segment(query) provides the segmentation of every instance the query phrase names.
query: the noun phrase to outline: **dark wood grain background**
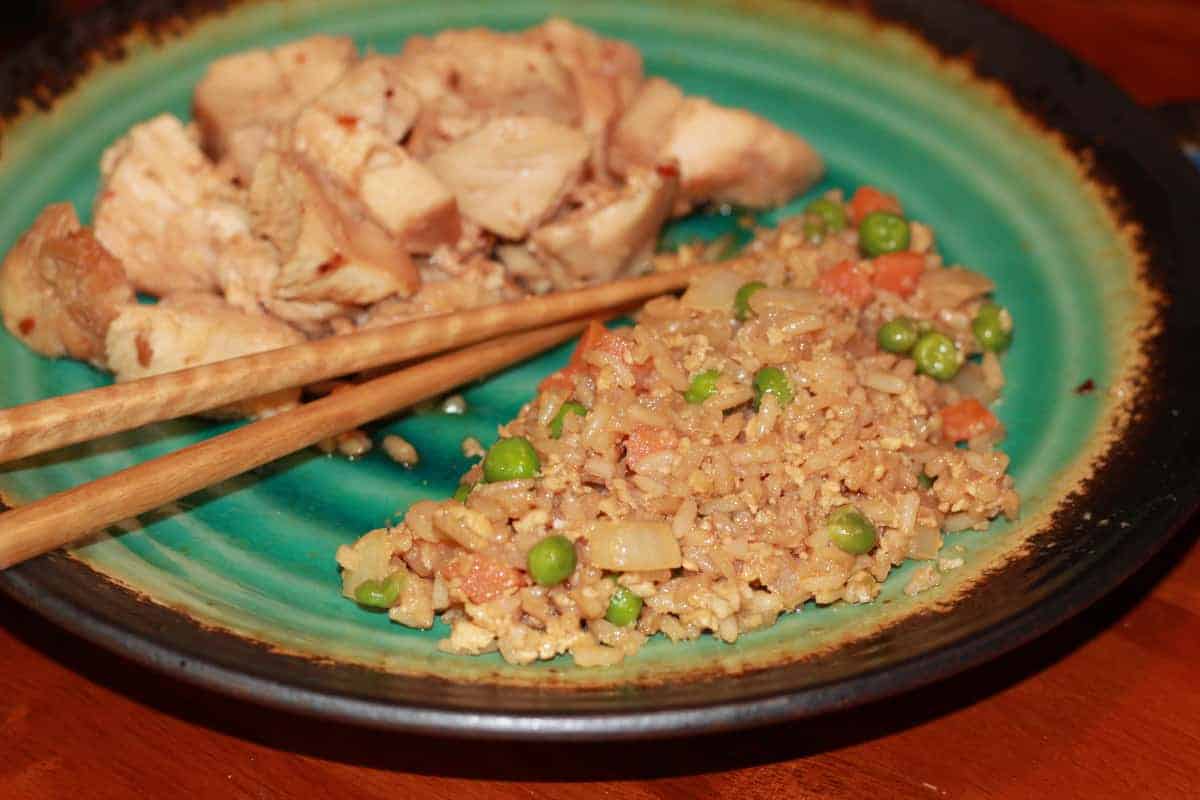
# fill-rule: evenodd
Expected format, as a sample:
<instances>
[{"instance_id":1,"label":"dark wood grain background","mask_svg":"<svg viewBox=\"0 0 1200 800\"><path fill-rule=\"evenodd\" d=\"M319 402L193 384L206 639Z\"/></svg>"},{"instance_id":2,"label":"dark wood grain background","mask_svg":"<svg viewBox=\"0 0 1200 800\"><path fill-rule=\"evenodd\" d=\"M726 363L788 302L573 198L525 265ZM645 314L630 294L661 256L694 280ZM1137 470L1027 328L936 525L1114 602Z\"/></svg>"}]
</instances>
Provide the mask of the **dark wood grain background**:
<instances>
[{"instance_id":1,"label":"dark wood grain background","mask_svg":"<svg viewBox=\"0 0 1200 800\"><path fill-rule=\"evenodd\" d=\"M846 713L792 725L679 741L601 745L471 743L383 733L321 723L256 707L175 682L71 637L7 600L0 600L0 799L119 798L350 798L354 800L540 798L1091 798L1200 798L1200 550L1194 546L1200 527L1194 520L1160 556L1116 593L1055 632L999 660L932 687ZM989 4L1036 27L1103 70L1145 105L1200 98L1200 0L987 0ZM30 25L46 25L73 5L66 1Z\"/></svg>"}]
</instances>

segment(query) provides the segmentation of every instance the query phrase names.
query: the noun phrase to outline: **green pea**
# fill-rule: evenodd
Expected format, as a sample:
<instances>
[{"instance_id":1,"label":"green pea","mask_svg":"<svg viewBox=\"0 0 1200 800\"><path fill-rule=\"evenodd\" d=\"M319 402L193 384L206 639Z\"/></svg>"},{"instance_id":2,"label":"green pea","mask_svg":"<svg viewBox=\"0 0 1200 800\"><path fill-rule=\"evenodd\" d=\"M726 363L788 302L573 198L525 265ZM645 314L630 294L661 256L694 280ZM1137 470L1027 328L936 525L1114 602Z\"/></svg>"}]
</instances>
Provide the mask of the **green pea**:
<instances>
[{"instance_id":1,"label":"green pea","mask_svg":"<svg viewBox=\"0 0 1200 800\"><path fill-rule=\"evenodd\" d=\"M998 353L1006 349L1012 341L1012 320L1006 309L996 303L988 302L981 306L972 323L972 330L977 341L983 349Z\"/></svg>"},{"instance_id":2,"label":"green pea","mask_svg":"<svg viewBox=\"0 0 1200 800\"><path fill-rule=\"evenodd\" d=\"M805 214L811 217L819 218L823 224L823 231L838 232L846 228L847 222L847 216L844 205L825 198L820 198L810 203L805 209Z\"/></svg>"},{"instance_id":3,"label":"green pea","mask_svg":"<svg viewBox=\"0 0 1200 800\"><path fill-rule=\"evenodd\" d=\"M721 373L716 369L709 369L698 374L693 378L689 387L684 393L685 400L690 404L699 405L716 393L718 381Z\"/></svg>"},{"instance_id":4,"label":"green pea","mask_svg":"<svg viewBox=\"0 0 1200 800\"><path fill-rule=\"evenodd\" d=\"M909 224L904 218L896 214L881 211L867 214L859 224L859 241L862 252L869 257L876 257L889 253L904 251L908 249L911 238Z\"/></svg>"},{"instance_id":5,"label":"green pea","mask_svg":"<svg viewBox=\"0 0 1200 800\"><path fill-rule=\"evenodd\" d=\"M919 486L923 489L930 489L933 485L934 479L922 471L917 474L917 479Z\"/></svg>"},{"instance_id":6,"label":"green pea","mask_svg":"<svg viewBox=\"0 0 1200 800\"><path fill-rule=\"evenodd\" d=\"M962 357L953 341L947 336L941 333L931 331L922 335L913 348L912 355L919 371L940 381L948 381L956 375L962 363Z\"/></svg>"},{"instance_id":7,"label":"green pea","mask_svg":"<svg viewBox=\"0 0 1200 800\"><path fill-rule=\"evenodd\" d=\"M611 596L605 617L608 622L619 627L625 627L636 622L641 612L643 605L643 599L635 593L623 586L619 586Z\"/></svg>"},{"instance_id":8,"label":"green pea","mask_svg":"<svg viewBox=\"0 0 1200 800\"><path fill-rule=\"evenodd\" d=\"M540 470L540 462L536 452L530 442L521 436L499 440L490 448L483 461L483 474L485 482L495 482L519 479L534 478Z\"/></svg>"},{"instance_id":9,"label":"green pea","mask_svg":"<svg viewBox=\"0 0 1200 800\"><path fill-rule=\"evenodd\" d=\"M586 416L588 409L580 403L573 401L566 401L561 406L549 424L550 438L557 439L561 438L564 420L567 414L573 414L579 416Z\"/></svg>"},{"instance_id":10,"label":"green pea","mask_svg":"<svg viewBox=\"0 0 1200 800\"><path fill-rule=\"evenodd\" d=\"M553 535L544 538L531 548L527 557L528 572L535 582L543 586L551 586L559 584L571 576L575 568L577 559L574 545L565 536Z\"/></svg>"},{"instance_id":11,"label":"green pea","mask_svg":"<svg viewBox=\"0 0 1200 800\"><path fill-rule=\"evenodd\" d=\"M467 499L474 487L474 483L464 482L465 483L460 483L453 494L452 499L458 502L466 504Z\"/></svg>"},{"instance_id":12,"label":"green pea","mask_svg":"<svg viewBox=\"0 0 1200 800\"><path fill-rule=\"evenodd\" d=\"M792 401L794 396L791 384L784 371L776 367L764 367L756 373L753 381L755 396L755 407L760 406L763 396L767 394L775 395L781 407L785 407Z\"/></svg>"},{"instance_id":13,"label":"green pea","mask_svg":"<svg viewBox=\"0 0 1200 800\"><path fill-rule=\"evenodd\" d=\"M827 232L826 225L824 221L818 218L810 218L804 221L802 228L803 235L806 241L814 245L818 245L823 242Z\"/></svg>"},{"instance_id":14,"label":"green pea","mask_svg":"<svg viewBox=\"0 0 1200 800\"><path fill-rule=\"evenodd\" d=\"M899 317L881 325L877 334L878 345L884 350L892 353L903 354L910 352L918 340L920 335L917 325L913 320L903 317Z\"/></svg>"},{"instance_id":15,"label":"green pea","mask_svg":"<svg viewBox=\"0 0 1200 800\"><path fill-rule=\"evenodd\" d=\"M740 287L735 295L734 308L736 318L743 321L748 318L751 312L749 305L750 298L757 292L766 287L765 283L758 281L753 281L745 284Z\"/></svg>"},{"instance_id":16,"label":"green pea","mask_svg":"<svg viewBox=\"0 0 1200 800\"><path fill-rule=\"evenodd\" d=\"M877 532L872 523L855 507L847 505L834 510L826 519L826 530L833 544L844 552L856 555L865 554L875 546L877 539Z\"/></svg>"},{"instance_id":17,"label":"green pea","mask_svg":"<svg viewBox=\"0 0 1200 800\"><path fill-rule=\"evenodd\" d=\"M406 582L406 575L402 572L395 572L383 580L370 579L363 582L356 588L354 594L356 602L364 606L379 608L389 608L395 605Z\"/></svg>"}]
</instances>

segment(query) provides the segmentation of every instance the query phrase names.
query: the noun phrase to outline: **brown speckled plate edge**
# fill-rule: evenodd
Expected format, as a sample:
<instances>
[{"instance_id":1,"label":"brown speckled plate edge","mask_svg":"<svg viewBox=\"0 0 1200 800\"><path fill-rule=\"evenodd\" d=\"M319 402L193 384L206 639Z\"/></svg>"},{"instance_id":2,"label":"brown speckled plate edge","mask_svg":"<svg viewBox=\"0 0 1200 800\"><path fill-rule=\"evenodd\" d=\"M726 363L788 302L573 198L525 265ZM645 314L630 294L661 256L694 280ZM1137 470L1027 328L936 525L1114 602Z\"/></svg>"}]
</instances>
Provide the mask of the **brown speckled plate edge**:
<instances>
[{"instance_id":1,"label":"brown speckled plate edge","mask_svg":"<svg viewBox=\"0 0 1200 800\"><path fill-rule=\"evenodd\" d=\"M326 717L383 727L472 736L626 738L735 728L821 713L873 700L953 674L1027 642L1095 601L1148 560L1186 519L1200 497L1200 482L1193 464L1199 432L1196 413L1200 392L1188 343L1197 335L1195 317L1186 313L1200 297L1200 280L1185 268L1200 249L1200 181L1161 127L1103 78L1032 33L981 8L961 3L929 4L907 0L880 0L869 5L880 18L909 26L950 58L969 54L979 76L1001 82L1024 109L1089 155L1096 177L1111 187L1127 222L1140 228L1148 282L1173 300L1162 310L1159 329L1145 343L1149 371L1136 388L1135 416L1077 493L1004 569L990 573L956 603L953 615L932 610L842 648L839 653L863 664L858 675L819 681L820 661L748 673L735 680L653 688L653 703L643 694L609 690L569 695L447 683L440 692L398 693L392 682L405 680L354 666L327 664L274 652L262 645L207 628L101 578L79 562L62 555L46 557L0 575L0 587L64 627L148 665L243 698ZM905 652L905 630L919 625L923 644L919 651ZM788 688L795 670L805 670L806 689ZM998 607L995 597L1019 598L1012 607ZM1103 529L1091 524L1094 519L1111 520Z\"/></svg>"}]
</instances>

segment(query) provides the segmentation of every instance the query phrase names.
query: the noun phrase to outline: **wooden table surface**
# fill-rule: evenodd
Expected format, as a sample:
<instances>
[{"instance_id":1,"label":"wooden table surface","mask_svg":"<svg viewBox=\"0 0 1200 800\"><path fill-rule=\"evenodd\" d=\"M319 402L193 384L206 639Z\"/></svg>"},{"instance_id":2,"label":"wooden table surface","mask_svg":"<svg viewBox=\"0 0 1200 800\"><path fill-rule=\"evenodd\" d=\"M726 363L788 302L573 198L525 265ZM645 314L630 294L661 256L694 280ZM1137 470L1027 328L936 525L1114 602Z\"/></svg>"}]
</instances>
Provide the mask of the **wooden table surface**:
<instances>
[{"instance_id":1,"label":"wooden table surface","mask_svg":"<svg viewBox=\"0 0 1200 800\"><path fill-rule=\"evenodd\" d=\"M690 740L602 745L469 743L375 732L321 723L256 707L175 682L65 634L10 601L0 599L0 798L321 798L618 798L764 797L880 798L1177 798L1200 797L1200 692L1196 691L1200 645L1200 520L1193 520L1160 557L1110 597L1046 637L996 661L934 686L870 706L808 722ZM1200 98L1200 2L1196 0L988 0L992 5L1029 22L1107 72L1144 103Z\"/></svg>"}]
</instances>

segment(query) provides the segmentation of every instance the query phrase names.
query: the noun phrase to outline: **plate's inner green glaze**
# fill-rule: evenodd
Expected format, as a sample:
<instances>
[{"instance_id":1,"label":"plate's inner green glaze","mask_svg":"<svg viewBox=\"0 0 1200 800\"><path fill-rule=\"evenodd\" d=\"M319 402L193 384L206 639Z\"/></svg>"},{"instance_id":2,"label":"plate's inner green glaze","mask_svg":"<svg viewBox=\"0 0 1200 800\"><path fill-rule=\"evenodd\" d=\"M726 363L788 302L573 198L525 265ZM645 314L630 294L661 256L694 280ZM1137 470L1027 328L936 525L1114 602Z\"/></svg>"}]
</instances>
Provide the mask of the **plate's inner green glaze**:
<instances>
[{"instance_id":1,"label":"plate's inner green glaze","mask_svg":"<svg viewBox=\"0 0 1200 800\"><path fill-rule=\"evenodd\" d=\"M187 116L191 88L211 59L228 52L319 32L350 33L365 47L394 52L408 35L451 26L482 25L510 29L534 24L554 10L638 45L648 70L722 103L744 106L806 136L827 157L829 176L814 192L871 182L899 193L912 216L933 225L947 263L963 263L992 276L1017 323L1016 340L1005 360L1009 382L998 413L1010 432L1005 448L1024 501L1023 519L1033 520L1061 497L1105 415L1104 391L1080 397L1072 389L1087 378L1103 389L1119 375L1135 297L1133 255L1069 157L981 87L936 62L909 36L880 31L854 18L783 8L754 19L727 10L630 2L596 4L383 2L338 1L246 6L162 48L138 47L123 64L100 69L53 113L22 122L6 139L0 179L6 212L0 222L0 247L8 248L47 202L70 199L86 217L98 182L98 160L103 148L134 123L164 110ZM341 599L334 550L424 497L449 495L467 464L458 444L468 434L487 442L530 396L537 378L565 361L566 347L466 390L469 412L459 417L428 411L376 425L374 433L397 432L417 445L421 466L409 472L377 451L354 463L308 451L144 518L135 530L80 550L87 563L155 599L200 619L296 652L441 675L524 674L542 679L553 669L570 682L582 674L565 660L523 668L509 667L496 656L473 659L440 654L434 645L446 628L414 632ZM727 667L811 652L845 631L865 630L954 591L966 577L1012 548L1022 526L998 523L988 532L949 536L947 544L968 563L914 602L901 593L912 564L890 578L879 604L863 607L809 607L728 647L709 638L679 646L655 640L637 657L603 675L617 682L721 659ZM30 500L177 448L225 429L214 423L181 420L4 468L0 488ZM103 384L107 377L81 364L38 359L6 334L0 341L5 367L0 403L10 405ZM666 236L669 242L728 230L728 218L683 220ZM802 199L767 218L795 211Z\"/></svg>"}]
</instances>

